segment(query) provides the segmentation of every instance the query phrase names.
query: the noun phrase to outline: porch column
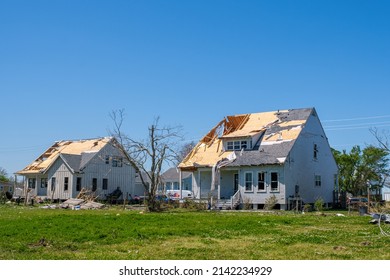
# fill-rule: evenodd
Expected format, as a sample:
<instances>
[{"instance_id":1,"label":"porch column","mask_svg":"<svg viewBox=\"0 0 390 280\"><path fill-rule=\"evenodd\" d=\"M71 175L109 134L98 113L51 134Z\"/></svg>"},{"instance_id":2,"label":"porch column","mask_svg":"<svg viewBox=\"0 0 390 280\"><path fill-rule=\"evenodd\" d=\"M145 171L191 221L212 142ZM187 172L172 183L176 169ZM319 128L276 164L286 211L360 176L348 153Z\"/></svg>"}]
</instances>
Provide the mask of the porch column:
<instances>
[{"instance_id":1,"label":"porch column","mask_svg":"<svg viewBox=\"0 0 390 280\"><path fill-rule=\"evenodd\" d=\"M200 171L198 168L198 182L199 186L198 184L199 194L199 199L201 199L201 178Z\"/></svg>"},{"instance_id":2,"label":"porch column","mask_svg":"<svg viewBox=\"0 0 390 280\"><path fill-rule=\"evenodd\" d=\"M222 174L218 173L219 178L218 179L218 191L217 189L218 192L217 197L218 195L218 200L220 200L220 195L221 187L220 189L221 183L221 175Z\"/></svg>"},{"instance_id":3,"label":"porch column","mask_svg":"<svg viewBox=\"0 0 390 280\"><path fill-rule=\"evenodd\" d=\"M180 199L182 199L182 172L180 168L179 171L179 185L180 195Z\"/></svg>"}]
</instances>

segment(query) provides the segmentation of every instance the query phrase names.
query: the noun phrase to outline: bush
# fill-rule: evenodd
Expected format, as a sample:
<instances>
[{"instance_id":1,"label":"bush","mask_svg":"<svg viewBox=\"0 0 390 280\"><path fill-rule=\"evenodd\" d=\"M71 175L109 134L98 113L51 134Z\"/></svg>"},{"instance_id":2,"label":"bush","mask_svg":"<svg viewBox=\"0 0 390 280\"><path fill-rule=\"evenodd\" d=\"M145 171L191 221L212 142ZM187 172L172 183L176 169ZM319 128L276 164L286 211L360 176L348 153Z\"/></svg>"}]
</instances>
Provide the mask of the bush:
<instances>
[{"instance_id":1,"label":"bush","mask_svg":"<svg viewBox=\"0 0 390 280\"><path fill-rule=\"evenodd\" d=\"M271 210L275 207L278 202L278 201L275 195L273 195L269 197L265 200L264 210Z\"/></svg>"},{"instance_id":2,"label":"bush","mask_svg":"<svg viewBox=\"0 0 390 280\"><path fill-rule=\"evenodd\" d=\"M318 198L315 202L314 204L314 208L318 211L323 211L324 200L322 198Z\"/></svg>"}]
</instances>

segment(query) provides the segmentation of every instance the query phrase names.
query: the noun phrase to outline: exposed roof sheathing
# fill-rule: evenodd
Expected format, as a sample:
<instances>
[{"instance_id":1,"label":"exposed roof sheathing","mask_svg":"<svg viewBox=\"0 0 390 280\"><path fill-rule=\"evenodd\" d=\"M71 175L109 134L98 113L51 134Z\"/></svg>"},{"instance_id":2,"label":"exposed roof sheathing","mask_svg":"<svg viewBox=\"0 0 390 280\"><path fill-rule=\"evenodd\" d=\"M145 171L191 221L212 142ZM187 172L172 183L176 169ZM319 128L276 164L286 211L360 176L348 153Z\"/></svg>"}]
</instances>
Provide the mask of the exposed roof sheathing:
<instances>
[{"instance_id":1,"label":"exposed roof sheathing","mask_svg":"<svg viewBox=\"0 0 390 280\"><path fill-rule=\"evenodd\" d=\"M74 171L78 171L78 169L84 165L99 151L113 138L105 137L107 138L101 138L84 140L70 141L69 140L56 142L34 161L16 174L25 175L39 173L44 173L56 160L60 155L64 160Z\"/></svg>"},{"instance_id":2,"label":"exposed roof sheathing","mask_svg":"<svg viewBox=\"0 0 390 280\"><path fill-rule=\"evenodd\" d=\"M228 116L221 121L204 137L200 141L191 152L178 166L183 170L191 170L201 167L212 167L219 161L227 157L232 153L236 153L236 160L226 166L252 165L269 164L278 164L283 163L288 154L303 128L308 118L314 109L313 108L304 109L276 111L233 116ZM253 143L252 150L236 151L225 151L223 145L223 140L245 139L246 138L258 139L258 143Z\"/></svg>"}]
</instances>

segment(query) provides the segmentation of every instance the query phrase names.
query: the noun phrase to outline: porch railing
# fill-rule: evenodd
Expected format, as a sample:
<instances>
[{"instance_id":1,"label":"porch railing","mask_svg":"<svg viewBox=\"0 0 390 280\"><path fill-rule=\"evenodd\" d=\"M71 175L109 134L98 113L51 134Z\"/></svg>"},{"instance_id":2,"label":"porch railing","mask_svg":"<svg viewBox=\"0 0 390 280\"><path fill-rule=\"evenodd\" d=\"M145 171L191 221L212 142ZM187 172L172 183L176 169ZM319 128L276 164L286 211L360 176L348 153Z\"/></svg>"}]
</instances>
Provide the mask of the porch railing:
<instances>
[{"instance_id":1,"label":"porch railing","mask_svg":"<svg viewBox=\"0 0 390 280\"><path fill-rule=\"evenodd\" d=\"M231 209L234 209L240 204L241 194L239 189L231 198Z\"/></svg>"}]
</instances>

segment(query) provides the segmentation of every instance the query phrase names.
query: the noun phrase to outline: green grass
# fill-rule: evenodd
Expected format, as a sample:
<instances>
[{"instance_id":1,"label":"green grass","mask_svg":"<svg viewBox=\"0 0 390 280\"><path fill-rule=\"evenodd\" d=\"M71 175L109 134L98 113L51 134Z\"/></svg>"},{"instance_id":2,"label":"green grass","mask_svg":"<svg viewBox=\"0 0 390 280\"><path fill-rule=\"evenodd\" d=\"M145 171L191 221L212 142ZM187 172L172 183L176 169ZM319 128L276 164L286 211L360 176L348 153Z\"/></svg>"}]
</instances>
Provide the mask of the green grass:
<instances>
[{"instance_id":1,"label":"green grass","mask_svg":"<svg viewBox=\"0 0 390 280\"><path fill-rule=\"evenodd\" d=\"M5 260L25 259L30 260L41 259L45 260L66 259L109 260L117 259L128 260L188 259L192 260L233 259L295 260L334 259L338 260L369 259L375 260L390 259L390 237L382 236L378 226L369 224L370 218L346 213L346 217L337 217L335 212L327 212L323 215L308 213L304 215L287 212L268 213L264 212L187 212L181 211L157 213L147 213L118 209L72 211L10 206L0 206L0 259Z\"/></svg>"}]
</instances>

